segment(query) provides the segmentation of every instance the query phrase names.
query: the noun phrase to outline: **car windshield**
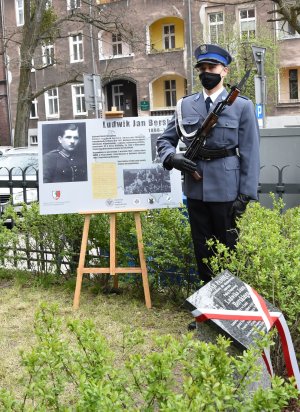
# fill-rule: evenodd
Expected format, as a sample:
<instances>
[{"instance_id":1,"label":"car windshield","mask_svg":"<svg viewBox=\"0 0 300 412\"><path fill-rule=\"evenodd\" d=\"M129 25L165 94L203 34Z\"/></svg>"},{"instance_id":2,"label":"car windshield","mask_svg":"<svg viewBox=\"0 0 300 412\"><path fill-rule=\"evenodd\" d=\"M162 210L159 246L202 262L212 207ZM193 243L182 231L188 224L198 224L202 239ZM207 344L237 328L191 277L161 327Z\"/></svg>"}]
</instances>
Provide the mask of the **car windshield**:
<instances>
[{"instance_id":1,"label":"car windshield","mask_svg":"<svg viewBox=\"0 0 300 412\"><path fill-rule=\"evenodd\" d=\"M8 154L8 153L0 157L0 176L8 176L8 170L14 168L12 175L21 175L22 173L21 169L23 170L27 168L26 174L35 174L35 171L38 170L38 153L20 153Z\"/></svg>"}]
</instances>

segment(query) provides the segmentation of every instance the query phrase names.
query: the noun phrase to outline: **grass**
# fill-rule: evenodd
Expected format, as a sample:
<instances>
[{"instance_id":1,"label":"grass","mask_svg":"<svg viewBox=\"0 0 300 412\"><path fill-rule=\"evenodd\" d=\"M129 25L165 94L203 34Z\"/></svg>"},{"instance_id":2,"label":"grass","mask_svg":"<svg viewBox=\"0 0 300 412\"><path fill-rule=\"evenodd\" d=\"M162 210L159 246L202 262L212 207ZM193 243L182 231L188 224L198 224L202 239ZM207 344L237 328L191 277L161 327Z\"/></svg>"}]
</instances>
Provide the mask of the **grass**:
<instances>
[{"instance_id":1,"label":"grass","mask_svg":"<svg viewBox=\"0 0 300 412\"><path fill-rule=\"evenodd\" d=\"M125 328L140 329L146 336L146 346L150 347L154 335L170 334L176 336L187 332L187 325L193 319L189 312L160 296L152 293L152 300L153 308L149 310L145 305L140 281L129 286L123 285L123 294L106 294L99 292L99 281L91 281L85 277L82 288L79 309L75 311L72 307L75 287L75 281L59 281L46 277L35 277L31 274L18 271L9 271L0 269L0 350L2 355L0 359L0 387L11 390L17 395L21 390L20 378L24 375L20 363L20 350L29 350L36 340L33 330L34 315L41 302L56 303L59 308L59 315L64 319L93 319L99 332L106 337L110 347L114 352L117 358L122 355L123 332Z\"/></svg>"}]
</instances>

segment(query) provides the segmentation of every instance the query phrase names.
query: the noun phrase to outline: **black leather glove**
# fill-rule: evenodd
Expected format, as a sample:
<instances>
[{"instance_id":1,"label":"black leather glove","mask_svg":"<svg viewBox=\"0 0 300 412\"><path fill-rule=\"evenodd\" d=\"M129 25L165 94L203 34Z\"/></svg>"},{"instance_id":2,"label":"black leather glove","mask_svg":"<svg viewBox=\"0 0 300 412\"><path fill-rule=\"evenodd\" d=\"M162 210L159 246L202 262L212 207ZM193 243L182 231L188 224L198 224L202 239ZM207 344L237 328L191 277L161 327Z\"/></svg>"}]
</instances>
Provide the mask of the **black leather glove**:
<instances>
[{"instance_id":1,"label":"black leather glove","mask_svg":"<svg viewBox=\"0 0 300 412\"><path fill-rule=\"evenodd\" d=\"M174 154L170 154L164 162L164 167L168 170L172 170L170 169L174 168L181 171L191 173L195 172L197 169L196 163L184 157L185 156L181 153L178 153Z\"/></svg>"},{"instance_id":2,"label":"black leather glove","mask_svg":"<svg viewBox=\"0 0 300 412\"><path fill-rule=\"evenodd\" d=\"M251 199L249 196L243 194L239 194L235 201L234 201L232 205L231 212L233 222L235 222L237 218L240 218L245 211L247 206L247 205Z\"/></svg>"}]
</instances>

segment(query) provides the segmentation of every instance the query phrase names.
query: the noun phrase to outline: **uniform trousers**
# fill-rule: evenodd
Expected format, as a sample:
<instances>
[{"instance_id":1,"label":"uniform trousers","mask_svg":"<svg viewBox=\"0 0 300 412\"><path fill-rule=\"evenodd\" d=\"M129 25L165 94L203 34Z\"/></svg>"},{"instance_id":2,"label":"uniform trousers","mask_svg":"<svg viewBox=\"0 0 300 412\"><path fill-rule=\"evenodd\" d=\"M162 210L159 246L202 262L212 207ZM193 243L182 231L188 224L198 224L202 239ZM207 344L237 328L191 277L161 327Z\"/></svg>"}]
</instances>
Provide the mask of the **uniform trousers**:
<instances>
[{"instance_id":1,"label":"uniform trousers","mask_svg":"<svg viewBox=\"0 0 300 412\"><path fill-rule=\"evenodd\" d=\"M231 210L233 202L206 202L196 199L187 198L187 207L188 211L192 237L197 265L200 278L202 280L206 283L212 279L212 273L208 266L203 262L203 258L210 258L213 254L213 250L209 250L206 244L206 240L213 238L217 239L231 249L235 246L238 237L238 233L232 220L232 215Z\"/></svg>"}]
</instances>

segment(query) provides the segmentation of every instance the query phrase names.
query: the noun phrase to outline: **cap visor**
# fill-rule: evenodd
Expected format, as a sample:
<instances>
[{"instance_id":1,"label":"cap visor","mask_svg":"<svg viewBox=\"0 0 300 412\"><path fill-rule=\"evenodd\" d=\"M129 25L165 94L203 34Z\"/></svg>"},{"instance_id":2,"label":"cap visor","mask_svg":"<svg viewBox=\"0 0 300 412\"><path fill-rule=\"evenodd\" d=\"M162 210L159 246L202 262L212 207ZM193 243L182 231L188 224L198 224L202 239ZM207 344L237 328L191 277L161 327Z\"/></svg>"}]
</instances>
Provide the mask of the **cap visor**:
<instances>
[{"instance_id":1,"label":"cap visor","mask_svg":"<svg viewBox=\"0 0 300 412\"><path fill-rule=\"evenodd\" d=\"M218 64L222 64L224 67L224 63L216 60L208 59L204 59L198 62L197 63L194 67L196 68L200 66L201 66L201 64L205 63L217 65Z\"/></svg>"}]
</instances>

